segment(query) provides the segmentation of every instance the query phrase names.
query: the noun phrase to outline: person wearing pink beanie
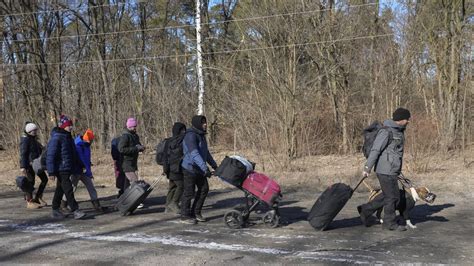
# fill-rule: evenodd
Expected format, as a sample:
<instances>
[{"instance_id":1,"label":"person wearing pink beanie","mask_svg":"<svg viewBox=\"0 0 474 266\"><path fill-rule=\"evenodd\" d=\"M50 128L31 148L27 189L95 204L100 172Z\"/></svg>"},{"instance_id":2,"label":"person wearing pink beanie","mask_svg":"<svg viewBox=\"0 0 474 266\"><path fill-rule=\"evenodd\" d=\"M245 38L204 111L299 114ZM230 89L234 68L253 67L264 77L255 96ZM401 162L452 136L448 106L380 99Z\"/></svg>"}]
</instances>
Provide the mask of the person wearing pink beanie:
<instances>
[{"instance_id":1,"label":"person wearing pink beanie","mask_svg":"<svg viewBox=\"0 0 474 266\"><path fill-rule=\"evenodd\" d=\"M123 132L118 144L118 149L121 155L121 167L126 176L124 185L122 189L126 189L130 184L130 182L134 182L139 180L137 173L138 169L138 159L139 153L145 150L145 148L140 142L139 136L136 132L137 124L138 124L136 118L131 117L126 120L126 128ZM139 207L143 207L142 203Z\"/></svg>"}]
</instances>

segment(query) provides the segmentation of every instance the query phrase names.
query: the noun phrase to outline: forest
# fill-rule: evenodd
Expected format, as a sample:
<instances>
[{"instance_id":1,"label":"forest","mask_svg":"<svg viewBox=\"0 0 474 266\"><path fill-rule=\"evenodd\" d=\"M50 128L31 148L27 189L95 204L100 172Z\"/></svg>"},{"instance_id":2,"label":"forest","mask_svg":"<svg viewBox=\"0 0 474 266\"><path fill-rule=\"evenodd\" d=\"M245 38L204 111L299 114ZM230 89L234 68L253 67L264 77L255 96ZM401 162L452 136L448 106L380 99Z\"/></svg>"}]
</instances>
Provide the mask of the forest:
<instances>
[{"instance_id":1,"label":"forest","mask_svg":"<svg viewBox=\"0 0 474 266\"><path fill-rule=\"evenodd\" d=\"M473 36L474 6L473 1L457 0L386 0L203 0L201 8L202 61L204 80L204 113L209 120L209 144L228 150L250 150L282 155L289 162L298 157L325 154L349 154L359 152L362 142L362 130L373 121L390 118L393 111L400 106L410 109L412 117L407 136L409 152L424 154L472 149L474 142ZM92 0L86 1L0 0L0 26L2 30L0 112L0 145L5 149L16 148L26 121L33 121L40 126L42 142L46 141L60 114L66 114L74 119L76 133L91 127L97 134L97 148L108 149L112 138L120 134L128 117L135 116L139 122L138 132L144 144L151 147L170 134L173 122L182 121L189 125L191 118L197 111L198 98L196 44L196 2L189 0Z\"/></svg>"}]
</instances>

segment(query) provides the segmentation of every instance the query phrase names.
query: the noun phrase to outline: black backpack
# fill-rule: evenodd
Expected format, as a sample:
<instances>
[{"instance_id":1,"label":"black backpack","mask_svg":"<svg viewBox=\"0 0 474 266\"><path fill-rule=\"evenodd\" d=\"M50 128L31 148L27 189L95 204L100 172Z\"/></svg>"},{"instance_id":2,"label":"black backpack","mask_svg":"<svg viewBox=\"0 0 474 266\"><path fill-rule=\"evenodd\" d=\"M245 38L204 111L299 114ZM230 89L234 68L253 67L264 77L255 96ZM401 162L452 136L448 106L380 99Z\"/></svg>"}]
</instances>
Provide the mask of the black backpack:
<instances>
[{"instance_id":1,"label":"black backpack","mask_svg":"<svg viewBox=\"0 0 474 266\"><path fill-rule=\"evenodd\" d=\"M181 163L184 156L183 150L183 146L184 134L180 134L182 135L175 136L168 139L167 141L166 160L165 158L166 164L166 168L170 171L168 172L177 173L182 173Z\"/></svg>"},{"instance_id":2,"label":"black backpack","mask_svg":"<svg viewBox=\"0 0 474 266\"><path fill-rule=\"evenodd\" d=\"M167 143L169 139L170 138L167 138L163 140L156 146L156 155L155 160L158 165L165 165L167 157Z\"/></svg>"},{"instance_id":3,"label":"black backpack","mask_svg":"<svg viewBox=\"0 0 474 266\"><path fill-rule=\"evenodd\" d=\"M375 121L367 127L363 131L364 142L362 147L362 151L366 159L367 158L368 158L373 145L375 140L378 133L381 129L388 129L388 127L384 126L379 122ZM392 133L389 129L389 144L392 138Z\"/></svg>"}]
</instances>

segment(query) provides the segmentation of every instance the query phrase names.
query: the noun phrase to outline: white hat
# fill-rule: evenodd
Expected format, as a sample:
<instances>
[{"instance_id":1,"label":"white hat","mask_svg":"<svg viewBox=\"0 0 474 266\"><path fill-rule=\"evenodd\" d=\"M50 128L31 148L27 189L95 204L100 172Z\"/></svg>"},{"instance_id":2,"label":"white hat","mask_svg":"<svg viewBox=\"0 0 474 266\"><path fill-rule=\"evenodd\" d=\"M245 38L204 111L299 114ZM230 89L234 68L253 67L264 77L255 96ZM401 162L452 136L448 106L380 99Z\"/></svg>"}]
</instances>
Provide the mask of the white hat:
<instances>
[{"instance_id":1,"label":"white hat","mask_svg":"<svg viewBox=\"0 0 474 266\"><path fill-rule=\"evenodd\" d=\"M25 128L25 132L28 133L32 132L30 131L36 130L38 129L37 125L33 123L29 123L27 124L26 124Z\"/></svg>"}]
</instances>

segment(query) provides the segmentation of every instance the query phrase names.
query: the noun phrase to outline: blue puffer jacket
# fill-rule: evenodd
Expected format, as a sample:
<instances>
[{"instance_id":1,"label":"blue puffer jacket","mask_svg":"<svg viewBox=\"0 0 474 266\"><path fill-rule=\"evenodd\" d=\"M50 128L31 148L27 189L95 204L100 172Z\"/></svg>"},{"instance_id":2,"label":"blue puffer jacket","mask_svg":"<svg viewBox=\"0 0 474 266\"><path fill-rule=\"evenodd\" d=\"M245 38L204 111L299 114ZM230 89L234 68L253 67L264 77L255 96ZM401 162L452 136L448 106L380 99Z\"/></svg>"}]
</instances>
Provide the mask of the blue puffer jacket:
<instances>
[{"instance_id":1,"label":"blue puffer jacket","mask_svg":"<svg viewBox=\"0 0 474 266\"><path fill-rule=\"evenodd\" d=\"M78 174L81 172L82 164L78 159L73 138L72 137L70 132L68 132L61 128L55 127L51 133L51 137L48 143L46 155L46 164L47 170L49 175L53 175L57 176L61 172L67 172L73 174Z\"/></svg>"},{"instance_id":2,"label":"blue puffer jacket","mask_svg":"<svg viewBox=\"0 0 474 266\"><path fill-rule=\"evenodd\" d=\"M207 163L209 163L215 170L217 167L217 165L210 153L208 149L207 142L205 136L205 132L199 130L195 128L189 128L186 132L183 142L183 151L184 155L183 160L181 166L189 172L202 175L208 170Z\"/></svg>"},{"instance_id":3,"label":"blue puffer jacket","mask_svg":"<svg viewBox=\"0 0 474 266\"><path fill-rule=\"evenodd\" d=\"M91 170L91 154L90 143L83 141L82 137L78 135L75 139L75 145L77 154L82 163L82 164L85 169L85 174L88 178L93 176Z\"/></svg>"}]
</instances>

